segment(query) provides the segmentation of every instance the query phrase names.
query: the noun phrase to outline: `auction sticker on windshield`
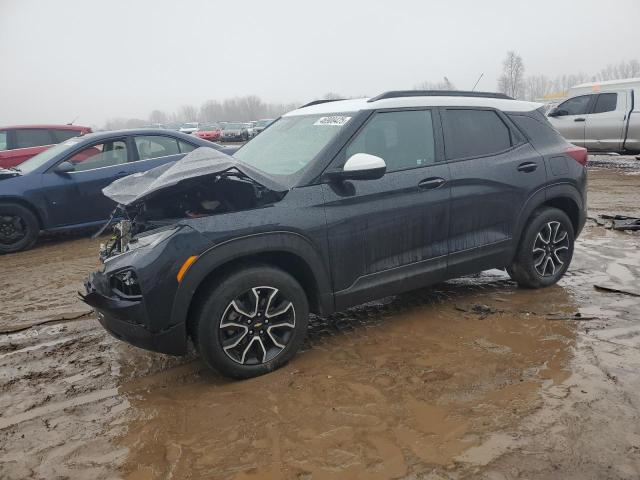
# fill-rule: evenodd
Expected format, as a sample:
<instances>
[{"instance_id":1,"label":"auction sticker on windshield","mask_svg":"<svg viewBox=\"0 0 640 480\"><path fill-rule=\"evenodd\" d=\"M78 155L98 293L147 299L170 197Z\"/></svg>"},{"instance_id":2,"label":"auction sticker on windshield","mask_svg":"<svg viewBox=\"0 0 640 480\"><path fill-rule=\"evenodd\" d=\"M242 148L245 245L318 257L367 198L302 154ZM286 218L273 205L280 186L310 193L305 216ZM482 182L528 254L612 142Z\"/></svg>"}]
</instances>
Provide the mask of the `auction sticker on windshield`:
<instances>
[{"instance_id":1,"label":"auction sticker on windshield","mask_svg":"<svg viewBox=\"0 0 640 480\"><path fill-rule=\"evenodd\" d=\"M352 118L348 116L339 116L328 116L319 118L313 125L332 126L342 126L348 122Z\"/></svg>"}]
</instances>

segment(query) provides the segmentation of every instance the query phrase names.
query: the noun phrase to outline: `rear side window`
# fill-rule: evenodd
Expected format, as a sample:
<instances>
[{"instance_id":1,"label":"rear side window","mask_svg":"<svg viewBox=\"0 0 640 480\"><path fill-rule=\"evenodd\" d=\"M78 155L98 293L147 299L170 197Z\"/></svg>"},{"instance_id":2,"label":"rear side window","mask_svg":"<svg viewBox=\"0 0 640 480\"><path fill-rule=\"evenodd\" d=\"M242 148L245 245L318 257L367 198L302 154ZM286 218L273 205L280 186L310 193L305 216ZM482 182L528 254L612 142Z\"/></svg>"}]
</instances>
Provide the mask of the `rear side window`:
<instances>
[{"instance_id":1,"label":"rear side window","mask_svg":"<svg viewBox=\"0 0 640 480\"><path fill-rule=\"evenodd\" d=\"M593 113L603 113L617 110L616 109L617 101L617 93L605 93L603 94L599 94L594 108Z\"/></svg>"},{"instance_id":2,"label":"rear side window","mask_svg":"<svg viewBox=\"0 0 640 480\"><path fill-rule=\"evenodd\" d=\"M24 148L48 145L54 143L47 129L17 129L15 132L15 148Z\"/></svg>"},{"instance_id":3,"label":"rear side window","mask_svg":"<svg viewBox=\"0 0 640 480\"><path fill-rule=\"evenodd\" d=\"M55 143L60 143L69 139L79 136L80 132L76 130L68 129L55 129L51 130Z\"/></svg>"},{"instance_id":4,"label":"rear side window","mask_svg":"<svg viewBox=\"0 0 640 480\"><path fill-rule=\"evenodd\" d=\"M566 112L565 115L581 115L587 113L588 108L592 95L585 95L583 96L575 97L568 100L560 104L557 108L558 110L562 110Z\"/></svg>"},{"instance_id":5,"label":"rear side window","mask_svg":"<svg viewBox=\"0 0 640 480\"><path fill-rule=\"evenodd\" d=\"M412 168L434 163L435 159L435 151L432 116L430 110L418 111L384 112L375 114L346 149L346 159L356 153L367 153L381 157L387 165L388 172Z\"/></svg>"},{"instance_id":6,"label":"rear side window","mask_svg":"<svg viewBox=\"0 0 640 480\"><path fill-rule=\"evenodd\" d=\"M3 151L8 149L8 138L7 131L0 131L0 151Z\"/></svg>"},{"instance_id":7,"label":"rear side window","mask_svg":"<svg viewBox=\"0 0 640 480\"><path fill-rule=\"evenodd\" d=\"M495 111L489 110L455 109L447 109L444 116L445 130L445 146L447 159L455 159L493 154L509 149L512 145L510 130Z\"/></svg>"},{"instance_id":8,"label":"rear side window","mask_svg":"<svg viewBox=\"0 0 640 480\"><path fill-rule=\"evenodd\" d=\"M155 135L157 136L135 136L135 142L138 153L139 160L143 160L179 154L180 152L176 138Z\"/></svg>"}]
</instances>

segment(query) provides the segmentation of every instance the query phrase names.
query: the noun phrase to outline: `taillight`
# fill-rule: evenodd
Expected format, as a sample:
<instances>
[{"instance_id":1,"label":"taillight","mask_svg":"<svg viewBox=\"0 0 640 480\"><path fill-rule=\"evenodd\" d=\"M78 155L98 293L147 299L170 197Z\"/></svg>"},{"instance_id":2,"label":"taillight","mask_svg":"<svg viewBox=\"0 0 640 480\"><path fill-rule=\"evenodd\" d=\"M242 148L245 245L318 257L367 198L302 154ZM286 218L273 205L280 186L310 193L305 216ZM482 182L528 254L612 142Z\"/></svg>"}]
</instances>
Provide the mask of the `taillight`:
<instances>
[{"instance_id":1,"label":"taillight","mask_svg":"<svg viewBox=\"0 0 640 480\"><path fill-rule=\"evenodd\" d=\"M587 149L585 148L572 145L565 150L566 153L583 166L587 166L588 156Z\"/></svg>"}]
</instances>

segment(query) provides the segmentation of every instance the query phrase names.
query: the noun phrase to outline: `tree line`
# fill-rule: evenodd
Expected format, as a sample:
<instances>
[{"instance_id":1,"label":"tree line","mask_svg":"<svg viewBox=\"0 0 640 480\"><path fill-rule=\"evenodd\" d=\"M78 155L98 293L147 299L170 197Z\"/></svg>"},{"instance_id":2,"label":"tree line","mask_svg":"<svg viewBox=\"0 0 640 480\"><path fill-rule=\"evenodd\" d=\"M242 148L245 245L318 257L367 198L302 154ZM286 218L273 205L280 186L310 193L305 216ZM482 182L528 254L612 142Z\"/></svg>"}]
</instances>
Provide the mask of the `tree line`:
<instances>
[{"instance_id":1,"label":"tree line","mask_svg":"<svg viewBox=\"0 0 640 480\"><path fill-rule=\"evenodd\" d=\"M497 87L499 92L504 93L514 98L533 101L551 97L560 97L565 96L571 87L582 83L640 77L640 61L634 59L610 65L593 74L580 73L574 74L565 74L551 78L541 74L525 76L525 69L522 57L513 51L508 51L503 64L502 73L499 78Z\"/></svg>"},{"instance_id":2,"label":"tree line","mask_svg":"<svg viewBox=\"0 0 640 480\"><path fill-rule=\"evenodd\" d=\"M219 121L248 121L266 118L276 118L286 112L299 107L299 103L267 103L255 94L222 100L207 100L198 107L194 105L183 105L177 111L168 113L161 110L153 110L147 118L114 118L106 122L104 128L108 130L124 128L135 128L151 124L180 124L186 122L194 122L209 123ZM554 96L563 97L572 86L582 83L636 77L640 77L640 61L635 59L610 65L593 74L577 73L550 77L540 74L526 76L523 58L514 51L508 51L502 65L502 72L498 79L497 91L517 99L532 100L540 100L546 97ZM455 85L446 77L441 82L425 81L415 86L416 90L456 90ZM333 91L324 95L323 99L337 99L345 97Z\"/></svg>"}]
</instances>

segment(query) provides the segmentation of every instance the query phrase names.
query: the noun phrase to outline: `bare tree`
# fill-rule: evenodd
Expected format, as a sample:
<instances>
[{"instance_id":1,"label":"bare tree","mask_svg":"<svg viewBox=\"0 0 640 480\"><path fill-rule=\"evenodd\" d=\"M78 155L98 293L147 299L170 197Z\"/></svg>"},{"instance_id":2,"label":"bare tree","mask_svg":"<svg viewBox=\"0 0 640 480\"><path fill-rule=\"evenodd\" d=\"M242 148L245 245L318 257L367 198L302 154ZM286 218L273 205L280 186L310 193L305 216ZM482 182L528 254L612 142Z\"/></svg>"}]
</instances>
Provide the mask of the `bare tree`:
<instances>
[{"instance_id":1,"label":"bare tree","mask_svg":"<svg viewBox=\"0 0 640 480\"><path fill-rule=\"evenodd\" d=\"M184 105L179 108L178 114L178 121L187 122L192 122L196 120L198 112L196 108L192 105Z\"/></svg>"},{"instance_id":2,"label":"bare tree","mask_svg":"<svg viewBox=\"0 0 640 480\"><path fill-rule=\"evenodd\" d=\"M150 113L149 118L149 122L153 124L163 124L167 123L168 119L168 117L166 113L162 111L158 110L154 110Z\"/></svg>"},{"instance_id":3,"label":"bare tree","mask_svg":"<svg viewBox=\"0 0 640 480\"><path fill-rule=\"evenodd\" d=\"M322 98L322 99L327 100L338 100L344 98L344 97L339 94L335 92L327 92Z\"/></svg>"},{"instance_id":4,"label":"bare tree","mask_svg":"<svg viewBox=\"0 0 640 480\"><path fill-rule=\"evenodd\" d=\"M498 89L500 92L515 98L519 98L523 96L524 92L524 65L521 57L515 51L508 51L505 59L503 62L503 72L498 81Z\"/></svg>"}]
</instances>

